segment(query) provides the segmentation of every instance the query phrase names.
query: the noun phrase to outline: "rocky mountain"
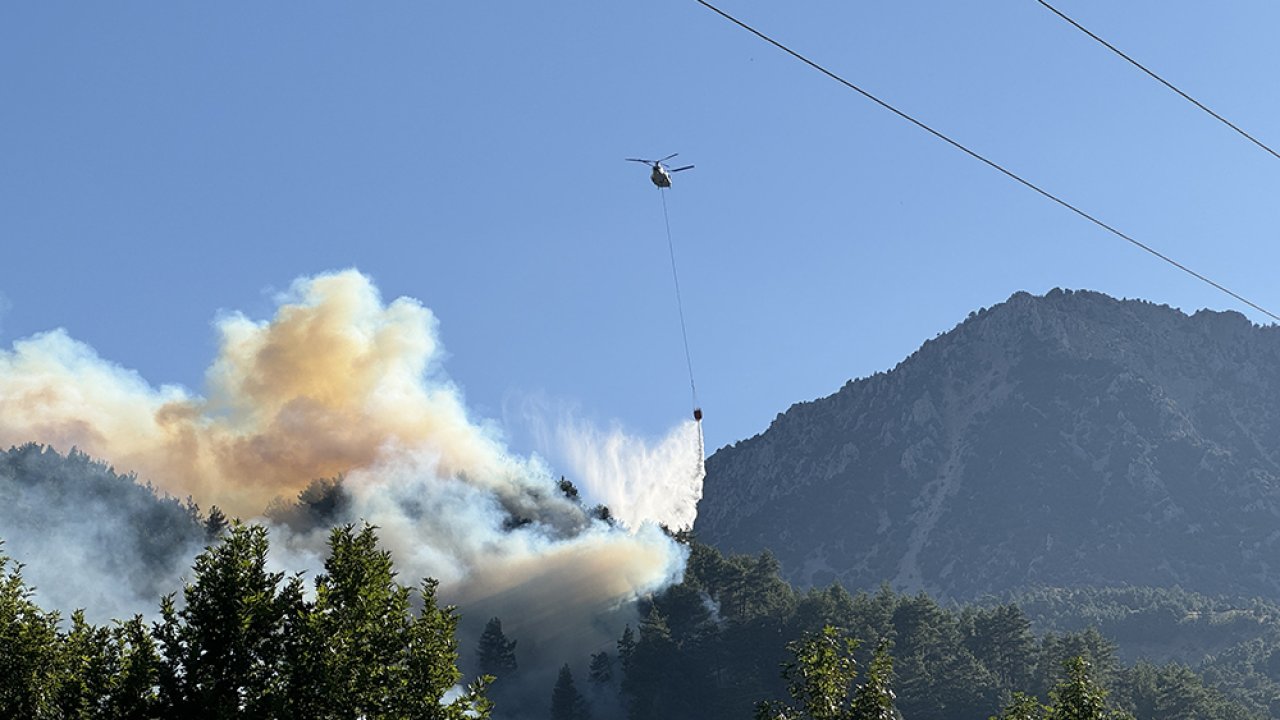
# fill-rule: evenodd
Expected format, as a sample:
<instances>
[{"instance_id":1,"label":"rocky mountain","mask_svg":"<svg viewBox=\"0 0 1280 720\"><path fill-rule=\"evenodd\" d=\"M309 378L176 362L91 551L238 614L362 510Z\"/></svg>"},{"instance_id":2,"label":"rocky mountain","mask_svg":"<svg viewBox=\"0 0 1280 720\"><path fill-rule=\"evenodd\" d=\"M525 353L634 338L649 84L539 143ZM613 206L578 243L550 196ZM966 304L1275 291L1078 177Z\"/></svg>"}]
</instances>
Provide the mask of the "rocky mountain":
<instances>
[{"instance_id":1,"label":"rocky mountain","mask_svg":"<svg viewBox=\"0 0 1280 720\"><path fill-rule=\"evenodd\" d=\"M886 373L851 382L829 397L792 406L762 434L716 452L707 462L707 476L695 531L701 539L732 552L773 551L791 581L819 586L838 580L852 589L884 583L959 599L1035 586L1172 585L1207 593L1280 597L1280 328L1255 326L1239 313L1202 311L1191 315L1149 302L1118 300L1094 292L1054 290L1043 297L1020 292L998 306L976 312Z\"/></svg>"}]
</instances>

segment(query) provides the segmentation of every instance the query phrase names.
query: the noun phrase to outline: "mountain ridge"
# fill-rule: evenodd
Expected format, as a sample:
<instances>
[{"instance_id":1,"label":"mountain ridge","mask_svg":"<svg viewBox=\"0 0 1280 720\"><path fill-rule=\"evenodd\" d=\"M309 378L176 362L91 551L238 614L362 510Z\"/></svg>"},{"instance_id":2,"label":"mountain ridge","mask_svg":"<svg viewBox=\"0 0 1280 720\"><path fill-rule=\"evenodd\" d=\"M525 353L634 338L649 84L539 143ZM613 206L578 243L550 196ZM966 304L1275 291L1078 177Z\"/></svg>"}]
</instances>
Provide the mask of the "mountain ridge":
<instances>
[{"instance_id":1,"label":"mountain ridge","mask_svg":"<svg viewBox=\"0 0 1280 720\"><path fill-rule=\"evenodd\" d=\"M851 587L871 587L888 580L896 587L962 598L1038 585L1181 585L1201 591L1280 596L1280 578L1272 577L1267 557L1280 547L1280 379L1280 328L1255 326L1239 313L1202 310L1192 315L1144 300L1116 300L1098 292L1054 290L1041 297L1022 292L989 309L977 310L950 331L928 341L890 371L848 382L832 396L794 405L757 436L723 448L708 459L706 484L695 531L705 540L734 552L774 551L791 581L809 585L840 581ZM1214 570L1210 557L1231 557L1228 537L1239 543L1232 571ZM1081 519L1080 528L1062 519L1063 514Z\"/></svg>"}]
</instances>

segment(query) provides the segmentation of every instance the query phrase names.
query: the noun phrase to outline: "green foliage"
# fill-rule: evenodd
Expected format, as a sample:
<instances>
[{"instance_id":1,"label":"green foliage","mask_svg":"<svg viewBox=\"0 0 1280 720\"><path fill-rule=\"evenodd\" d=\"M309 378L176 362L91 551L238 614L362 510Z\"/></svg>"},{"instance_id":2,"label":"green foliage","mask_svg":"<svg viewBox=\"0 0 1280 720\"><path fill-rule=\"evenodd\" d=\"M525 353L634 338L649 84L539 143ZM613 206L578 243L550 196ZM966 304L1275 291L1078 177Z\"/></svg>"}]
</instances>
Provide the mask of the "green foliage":
<instances>
[{"instance_id":1,"label":"green foliage","mask_svg":"<svg viewBox=\"0 0 1280 720\"><path fill-rule=\"evenodd\" d=\"M1043 705L1034 697L1019 692L1014 694L1011 700L997 717L993 717L992 720L1044 720L1048 708Z\"/></svg>"},{"instance_id":2,"label":"green foliage","mask_svg":"<svg viewBox=\"0 0 1280 720\"><path fill-rule=\"evenodd\" d=\"M161 696L173 713L189 718L231 718L245 713L258 717L280 716L287 708L286 619L304 612L301 580L295 577L285 584L283 574L266 571L268 540L265 528L234 523L222 542L207 549L194 562L194 580L183 589L184 606L177 610L172 595L163 599L157 638L167 660L161 681Z\"/></svg>"},{"instance_id":3,"label":"green foliage","mask_svg":"<svg viewBox=\"0 0 1280 720\"><path fill-rule=\"evenodd\" d=\"M85 621L83 611L75 611L70 631L60 637L56 647L59 653L51 685L54 690L54 703L61 718L90 718L103 717L110 694L117 656L109 629L92 626Z\"/></svg>"},{"instance_id":4,"label":"green foliage","mask_svg":"<svg viewBox=\"0 0 1280 720\"><path fill-rule=\"evenodd\" d=\"M484 675L470 683L458 697L446 704L442 700L462 676L457 667L458 648L455 636L458 619L455 608L451 606L439 607L437 599L437 581L426 578L420 587L423 605L418 619L409 629L405 660L407 666L404 678L408 695L406 706L410 718L429 718L435 720L487 720L493 707L486 695L486 688L492 680L492 676Z\"/></svg>"},{"instance_id":5,"label":"green foliage","mask_svg":"<svg viewBox=\"0 0 1280 720\"><path fill-rule=\"evenodd\" d=\"M1259 599L1212 597L1176 588L1126 587L1122 588L1043 588L1010 597L1028 616L1039 631L1076 632L1092 627L1119 645L1120 658L1132 661L1142 657L1163 661L1170 660L1193 663L1274 631L1280 621L1280 605ZM1179 642L1168 643L1175 636Z\"/></svg>"},{"instance_id":6,"label":"green foliage","mask_svg":"<svg viewBox=\"0 0 1280 720\"><path fill-rule=\"evenodd\" d=\"M457 667L456 616L453 608L437 605L434 581L424 581L416 613L411 590L395 582L389 555L379 549L373 528L338 527L331 535L325 573L316 580L316 601L304 600L301 579L266 571L267 537L264 528L232 523L219 541L196 559L192 581L184 587L181 609L171 595L163 598L154 636L139 616L106 629L87 623L82 612L73 613L68 629L61 629L58 613L45 613L35 604L18 568L0 555L0 716L36 720L119 720L267 718L319 720L485 720L492 709L484 693L488 679L483 677L446 704L444 699L462 679Z\"/></svg>"},{"instance_id":7,"label":"green foliage","mask_svg":"<svg viewBox=\"0 0 1280 720\"><path fill-rule=\"evenodd\" d=\"M163 662L154 639L140 615L119 624L113 631L113 639L117 657L104 716L121 720L142 720L156 717L160 706L159 685Z\"/></svg>"},{"instance_id":8,"label":"green foliage","mask_svg":"<svg viewBox=\"0 0 1280 720\"><path fill-rule=\"evenodd\" d=\"M984 658L984 665L993 676L996 682L1005 687L1028 687L1033 677L1036 643L1029 620L1019 607L1013 604L1006 604L987 609L978 609L970 615L965 645L975 656Z\"/></svg>"},{"instance_id":9,"label":"green foliage","mask_svg":"<svg viewBox=\"0 0 1280 720\"><path fill-rule=\"evenodd\" d=\"M393 700L402 682L403 664L400 660L407 631L413 620L409 613L409 589L396 583L389 553L379 550L372 528L366 526L357 535L348 527L333 529L330 539L331 554L325 565L325 573L316 578L316 601L309 628L316 637L325 638L332 651L321 656L324 676L330 680L321 687L325 706L335 708L335 716L351 716L382 711L381 705Z\"/></svg>"},{"instance_id":10,"label":"green foliage","mask_svg":"<svg viewBox=\"0 0 1280 720\"><path fill-rule=\"evenodd\" d=\"M1175 664L1160 666L1147 662L1139 662L1120 677L1113 690L1119 705L1129 708L1137 717L1167 720L1242 720L1253 716L1238 705L1227 701L1220 691L1206 686L1201 677L1186 666Z\"/></svg>"},{"instance_id":11,"label":"green foliage","mask_svg":"<svg viewBox=\"0 0 1280 720\"><path fill-rule=\"evenodd\" d=\"M1115 709L1107 702L1108 692L1096 682L1092 674L1090 664L1083 656L1077 656L1063 662L1064 676L1049 693L1050 705L1043 705L1033 697L1018 692L995 720L1133 720L1134 716L1127 712ZM1163 720L1166 716L1151 716Z\"/></svg>"},{"instance_id":12,"label":"green foliage","mask_svg":"<svg viewBox=\"0 0 1280 720\"><path fill-rule=\"evenodd\" d=\"M858 670L854 655L859 643L852 638L842 637L839 631L831 626L825 626L822 631L787 645L796 658L784 667L783 676L788 680L788 691L797 704L798 714L817 720L836 720L849 716L850 692ZM782 711L760 712L758 718L779 718L793 716L792 712Z\"/></svg>"},{"instance_id":13,"label":"green foliage","mask_svg":"<svg viewBox=\"0 0 1280 720\"><path fill-rule=\"evenodd\" d=\"M899 717L895 705L896 696L891 686L893 674L892 658L889 652L889 644L883 640L877 648L868 669L866 680L856 693L851 708L851 720L894 720Z\"/></svg>"},{"instance_id":14,"label":"green foliage","mask_svg":"<svg viewBox=\"0 0 1280 720\"><path fill-rule=\"evenodd\" d=\"M715 588L721 614L740 622L748 622L754 619L787 615L793 611L796 598L794 591L779 575L780 566L776 558L767 551L756 557L741 556L726 558L707 546L693 545L687 571L695 580L689 583L695 589Z\"/></svg>"},{"instance_id":15,"label":"green foliage","mask_svg":"<svg viewBox=\"0 0 1280 720\"><path fill-rule=\"evenodd\" d=\"M1115 588L1039 589L1012 597L1041 631L1077 631L1092 627L1117 644L1119 658L1172 661L1195 674L1200 691L1185 690L1198 718L1280 717L1280 609L1280 605L1267 600L1208 596L1176 588ZM1156 682L1182 684L1176 672L1140 662L1130 670L1120 672L1113 680L1118 699L1142 718L1153 711Z\"/></svg>"},{"instance_id":16,"label":"green foliage","mask_svg":"<svg viewBox=\"0 0 1280 720\"><path fill-rule=\"evenodd\" d=\"M794 658L787 641L819 633L826 624L846 628L849 637L891 639L894 704L910 720L978 720L991 717L1005 706L1005 716L1040 719L1051 691L1070 679L1062 663L1080 655L1088 662L1090 682L1111 691L1112 708L1134 713L1140 720L1164 720L1174 702L1184 704L1180 712L1205 720L1243 720L1274 715L1249 712L1206 685L1198 674L1158 665L1152 681L1142 681L1143 665L1124 668L1117 662L1115 645L1096 630L1058 631L1037 637L1026 614L1015 604L965 608L943 607L926 595L900 595L883 586L878 592L852 595L837 586L798 592L758 571L771 563L768 557L726 558L713 549L693 543L684 583L655 596L642 611L643 622L639 636L629 628L619 642L623 693L631 720L716 720L751 716L754 701L779 702L790 695L776 668ZM859 648L852 656L867 669L863 686L871 684L876 655ZM1259 674L1268 665L1268 647L1259 644L1248 660ZM1280 651L1273 665L1280 672Z\"/></svg>"},{"instance_id":17,"label":"green foliage","mask_svg":"<svg viewBox=\"0 0 1280 720\"><path fill-rule=\"evenodd\" d=\"M1090 675L1103 685L1110 685L1117 673L1116 646L1093 627L1080 632L1070 633L1048 633L1042 637L1038 653L1039 657L1035 672L1034 685L1038 694L1044 694L1067 678L1067 670L1074 659L1081 658L1090 666Z\"/></svg>"},{"instance_id":18,"label":"green foliage","mask_svg":"<svg viewBox=\"0 0 1280 720\"><path fill-rule=\"evenodd\" d=\"M976 657L971 647L994 648L997 644L990 638L975 634L975 628L965 623L965 616L942 608L931 598L922 593L899 598L891 616L897 666L901 675L902 711L909 717L926 716L952 718L981 716L997 704L999 683L982 658Z\"/></svg>"},{"instance_id":19,"label":"green foliage","mask_svg":"<svg viewBox=\"0 0 1280 720\"><path fill-rule=\"evenodd\" d=\"M58 631L58 613L45 613L32 600L33 589L27 586L22 577L20 565L14 565L7 557L0 555L0 625L0 708L10 717L23 717L38 720L54 716L57 693L56 681L59 670Z\"/></svg>"},{"instance_id":20,"label":"green foliage","mask_svg":"<svg viewBox=\"0 0 1280 720\"><path fill-rule=\"evenodd\" d=\"M622 684L623 691L630 699L629 713L632 718L662 717L670 712L672 702L678 693L672 691L676 686L678 679L675 673L677 666L667 660L677 653L677 648L666 620L655 605L641 623L638 640L629 654L628 669Z\"/></svg>"},{"instance_id":21,"label":"green foliage","mask_svg":"<svg viewBox=\"0 0 1280 720\"><path fill-rule=\"evenodd\" d=\"M1095 682L1091 674L1090 664L1080 655L1069 660L1065 663L1066 677L1050 692L1051 704L1046 715L1047 720L1125 720L1132 717L1129 714L1107 708L1107 692Z\"/></svg>"},{"instance_id":22,"label":"green foliage","mask_svg":"<svg viewBox=\"0 0 1280 720\"><path fill-rule=\"evenodd\" d=\"M34 720L139 720L156 717L159 711L156 685L160 660L146 626L139 617L107 629L86 623L83 612L73 613L69 630L60 630L60 615L41 610L31 599L33 591L22 579L21 568L0 555L0 691L0 717L27 718Z\"/></svg>"},{"instance_id":23,"label":"green foliage","mask_svg":"<svg viewBox=\"0 0 1280 720\"><path fill-rule=\"evenodd\" d=\"M780 580L772 556L729 557L693 542L685 581L642 602L639 629L628 626L617 643L617 663L604 651L591 656L589 693L596 708L624 707L631 720L716 720L749 717L757 700L765 700L765 717L884 720L902 715L913 720L978 720L1004 707L1000 720L1065 720L1134 717L1144 720L1246 720L1280 715L1280 632L1273 631L1280 609L1264 603L1234 604L1173 591L1056 594L1045 590L1033 605L1063 622L1038 638L1021 606L945 607L925 595L898 595L888 588L852 595L837 586L798 592ZM162 600L160 622L151 627L138 618L95 628L78 612L67 618L39 609L19 567L0 555L0 717L114 719L269 717L329 720L340 718L486 718L492 710L484 677L447 704L441 702L459 683L456 612L438 605L433 581L414 589L400 585L373 528L339 527L330 534L329 556L309 601L299 578L266 571L267 536L263 529L232 522L198 559L180 602L173 595ZM1071 628L1067 620L1087 616L1121 627L1212 624L1246 639L1202 666L1117 663L1115 643L1095 628ZM514 646L494 617L481 644L507 675L515 669ZM554 713L587 711L570 673L552 692ZM1247 709L1211 685L1244 689ZM851 637L882 638L874 653L856 646ZM853 679L859 666L867 669L860 686ZM1065 597L1086 603L1074 611ZM827 626L848 628L833 638Z\"/></svg>"},{"instance_id":24,"label":"green foliage","mask_svg":"<svg viewBox=\"0 0 1280 720\"><path fill-rule=\"evenodd\" d=\"M757 706L756 720L893 720L897 717L891 685L892 665L885 642L878 647L871 665L867 682L855 690L854 685L858 664L855 657L859 642L846 636L834 627L827 624L820 632L809 634L787 646L795 658L784 665L783 675L788 683L788 691L793 701L790 706L777 702L763 701Z\"/></svg>"},{"instance_id":25,"label":"green foliage","mask_svg":"<svg viewBox=\"0 0 1280 720\"><path fill-rule=\"evenodd\" d=\"M291 695L300 702L301 716L313 718L394 718L406 713L413 717L462 717L468 708L481 701L480 685L449 707L441 707L441 699L462 678L457 668L456 616L451 608L437 607L435 582L427 580L421 588L422 610L413 614L411 589L396 583L390 553L379 549L374 528L366 526L357 532L349 525L331 530L325 573L316 578L316 600L295 633L299 641L292 649Z\"/></svg>"}]
</instances>

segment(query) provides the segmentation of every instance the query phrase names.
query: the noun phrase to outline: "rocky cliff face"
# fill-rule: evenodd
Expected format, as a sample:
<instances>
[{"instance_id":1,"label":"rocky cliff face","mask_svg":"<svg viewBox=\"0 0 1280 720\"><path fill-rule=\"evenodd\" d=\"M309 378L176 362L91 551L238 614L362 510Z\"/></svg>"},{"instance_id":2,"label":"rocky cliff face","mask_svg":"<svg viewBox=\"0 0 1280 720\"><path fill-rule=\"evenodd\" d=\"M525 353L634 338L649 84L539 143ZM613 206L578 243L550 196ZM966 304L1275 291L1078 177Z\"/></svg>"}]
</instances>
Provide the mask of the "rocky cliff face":
<instances>
[{"instance_id":1,"label":"rocky cliff face","mask_svg":"<svg viewBox=\"0 0 1280 720\"><path fill-rule=\"evenodd\" d=\"M774 551L792 582L821 585L837 580L849 587L870 587L887 580L897 587L962 598L1036 585L1176 585L1205 592L1280 595L1280 328L1254 326L1239 313L1202 311L1190 316L1165 306L1113 299L1099 293L1056 290L1041 298L1020 292L996 307L978 312L886 373L849 383L830 397L793 406L760 435L720 450L708 460L705 492L695 529L701 539L731 551Z\"/></svg>"}]
</instances>

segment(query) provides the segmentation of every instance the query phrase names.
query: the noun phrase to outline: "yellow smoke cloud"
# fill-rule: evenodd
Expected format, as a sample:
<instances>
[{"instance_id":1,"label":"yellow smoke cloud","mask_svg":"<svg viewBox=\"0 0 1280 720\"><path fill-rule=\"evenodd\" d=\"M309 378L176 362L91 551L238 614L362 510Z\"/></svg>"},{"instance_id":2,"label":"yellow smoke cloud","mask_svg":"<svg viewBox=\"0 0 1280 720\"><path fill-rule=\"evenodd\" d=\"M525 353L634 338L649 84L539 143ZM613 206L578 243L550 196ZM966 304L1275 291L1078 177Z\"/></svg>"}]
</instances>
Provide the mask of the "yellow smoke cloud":
<instances>
[{"instance_id":1,"label":"yellow smoke cloud","mask_svg":"<svg viewBox=\"0 0 1280 720\"><path fill-rule=\"evenodd\" d=\"M515 471L488 432L468 421L457 392L448 383L423 381L440 361L434 314L413 299L400 298L385 306L369 278L351 270L296 281L270 322L255 322L237 313L219 320L220 352L207 373L207 397L196 397L177 387L152 388L138 375L99 358L91 348L58 330L19 341L11 352L0 353L0 443L43 442L63 447L74 445L179 496L188 494L238 515L253 516L278 496L291 497L314 478L335 476L370 464L391 447L429 448L437 453L440 472L498 481Z\"/></svg>"}]
</instances>

